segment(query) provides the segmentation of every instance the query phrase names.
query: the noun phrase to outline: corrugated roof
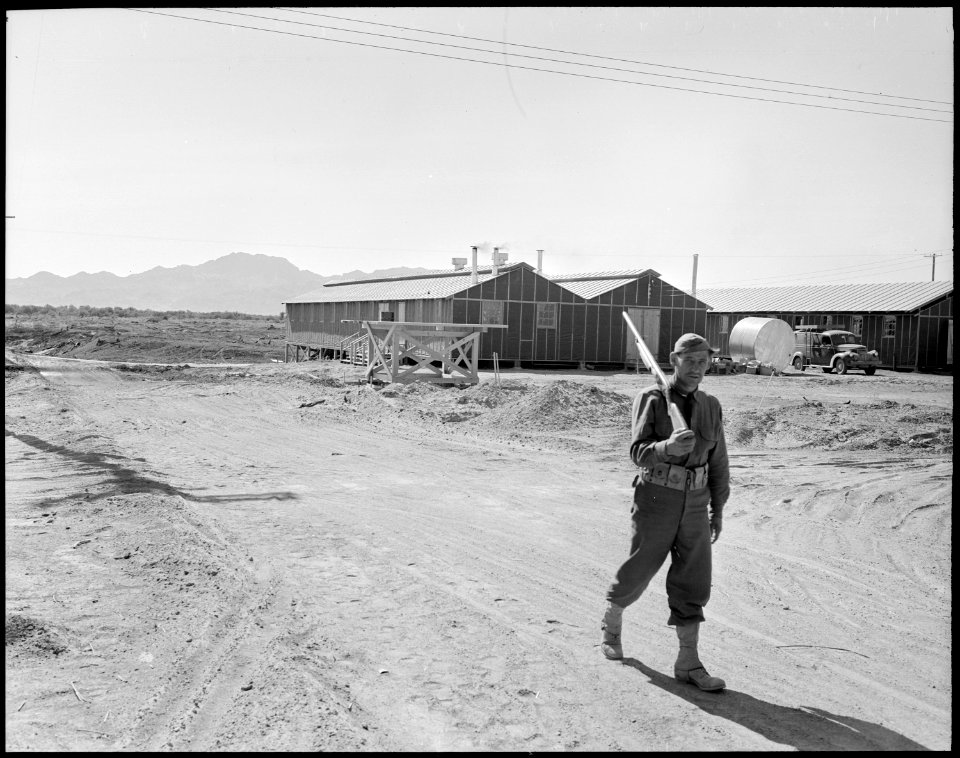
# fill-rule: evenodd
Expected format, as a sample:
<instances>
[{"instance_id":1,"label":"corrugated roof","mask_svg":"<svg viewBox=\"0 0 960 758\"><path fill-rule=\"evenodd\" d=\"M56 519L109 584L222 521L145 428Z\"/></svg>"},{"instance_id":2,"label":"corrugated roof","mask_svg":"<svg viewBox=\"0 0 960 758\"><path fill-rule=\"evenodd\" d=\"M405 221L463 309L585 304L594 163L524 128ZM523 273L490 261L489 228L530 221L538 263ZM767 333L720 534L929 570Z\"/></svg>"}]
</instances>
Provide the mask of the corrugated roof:
<instances>
[{"instance_id":1,"label":"corrugated roof","mask_svg":"<svg viewBox=\"0 0 960 758\"><path fill-rule=\"evenodd\" d=\"M551 275L547 277L556 282L578 281L592 279L596 280L607 279L621 279L628 278L635 279L647 274L651 274L659 277L659 273L650 269L632 269L630 270L623 270L599 272L587 273L563 274Z\"/></svg>"},{"instance_id":2,"label":"corrugated roof","mask_svg":"<svg viewBox=\"0 0 960 758\"><path fill-rule=\"evenodd\" d=\"M562 281L552 280L559 286L564 288L588 300L627 284L636 282L636 278L589 280L579 281Z\"/></svg>"},{"instance_id":3,"label":"corrugated roof","mask_svg":"<svg viewBox=\"0 0 960 758\"><path fill-rule=\"evenodd\" d=\"M349 280L340 280L326 283L325 287L341 286L347 284L358 283L387 282L453 276L462 276L471 273L471 267L458 269L440 269L420 272L415 274L411 274ZM502 264L498 267L498 274L503 273L517 267L524 266L531 268L529 264L522 261ZM483 266L478 266L478 274L492 274L492 266L488 264Z\"/></svg>"},{"instance_id":4,"label":"corrugated roof","mask_svg":"<svg viewBox=\"0 0 960 758\"><path fill-rule=\"evenodd\" d=\"M717 312L891 312L910 312L922 307L953 291L953 281L787 286L781 287L697 288L696 297Z\"/></svg>"},{"instance_id":5,"label":"corrugated roof","mask_svg":"<svg viewBox=\"0 0 960 758\"><path fill-rule=\"evenodd\" d=\"M472 287L472 270L467 269L457 272L434 272L413 277L398 277L381 279L331 283L319 289L284 301L291 303L316 302L351 302L381 300L409 300L446 298ZM491 267L478 268L478 284L493 278ZM530 266L519 262L500 266L496 276L500 276L519 266Z\"/></svg>"},{"instance_id":6,"label":"corrugated roof","mask_svg":"<svg viewBox=\"0 0 960 758\"><path fill-rule=\"evenodd\" d=\"M647 275L659 277L659 273L651 269L614 271L587 273L554 275L545 277L566 289L588 300L600 295L636 281L640 277Z\"/></svg>"},{"instance_id":7,"label":"corrugated roof","mask_svg":"<svg viewBox=\"0 0 960 758\"><path fill-rule=\"evenodd\" d=\"M449 297L470 287L472 274L469 266L463 269L438 270L414 275L328 283L322 288L290 299L283 302L349 302L378 300L429 299ZM630 283L645 275L659 276L658 272L651 269L627 270L559 275L541 275L573 293L588 299ZM528 262L518 261L498 266L498 276L521 266L536 271ZM477 268L478 283L492 278L492 267L488 264Z\"/></svg>"}]
</instances>

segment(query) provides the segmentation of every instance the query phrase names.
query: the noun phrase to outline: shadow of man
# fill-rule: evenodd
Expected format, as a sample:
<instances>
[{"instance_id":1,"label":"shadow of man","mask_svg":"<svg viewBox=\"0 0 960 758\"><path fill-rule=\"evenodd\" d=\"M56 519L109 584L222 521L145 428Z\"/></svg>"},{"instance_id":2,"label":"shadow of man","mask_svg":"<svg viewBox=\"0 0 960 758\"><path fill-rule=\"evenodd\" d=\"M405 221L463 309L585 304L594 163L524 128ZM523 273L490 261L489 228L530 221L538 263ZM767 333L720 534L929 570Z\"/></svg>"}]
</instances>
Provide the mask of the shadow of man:
<instances>
[{"instance_id":1,"label":"shadow of man","mask_svg":"<svg viewBox=\"0 0 960 758\"><path fill-rule=\"evenodd\" d=\"M621 663L636 669L648 677L652 684L697 706L708 713L737 723L776 743L790 745L799 750L930 750L924 746L883 726L811 707L791 708L763 701L746 694L728 689L718 693L704 692L689 684L679 683L672 677L650 668L634 658L624 658Z\"/></svg>"}]
</instances>

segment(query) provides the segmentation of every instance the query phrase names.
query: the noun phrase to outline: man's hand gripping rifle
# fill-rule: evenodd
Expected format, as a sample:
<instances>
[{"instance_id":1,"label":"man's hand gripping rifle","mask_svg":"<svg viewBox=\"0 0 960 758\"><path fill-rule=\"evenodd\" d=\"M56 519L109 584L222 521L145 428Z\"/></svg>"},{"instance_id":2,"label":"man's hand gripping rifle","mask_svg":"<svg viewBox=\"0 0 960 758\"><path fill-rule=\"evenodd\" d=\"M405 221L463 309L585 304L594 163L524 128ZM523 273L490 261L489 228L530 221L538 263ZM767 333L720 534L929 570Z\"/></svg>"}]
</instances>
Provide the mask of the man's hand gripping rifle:
<instances>
[{"instance_id":1,"label":"man's hand gripping rifle","mask_svg":"<svg viewBox=\"0 0 960 758\"><path fill-rule=\"evenodd\" d=\"M668 406L668 410L675 432L689 430L680 410L670 399L669 388L666 377L650 350L645 344L641 336L626 311L622 314L625 321L633 333L640 356L644 363L651 372L662 391Z\"/></svg>"}]
</instances>

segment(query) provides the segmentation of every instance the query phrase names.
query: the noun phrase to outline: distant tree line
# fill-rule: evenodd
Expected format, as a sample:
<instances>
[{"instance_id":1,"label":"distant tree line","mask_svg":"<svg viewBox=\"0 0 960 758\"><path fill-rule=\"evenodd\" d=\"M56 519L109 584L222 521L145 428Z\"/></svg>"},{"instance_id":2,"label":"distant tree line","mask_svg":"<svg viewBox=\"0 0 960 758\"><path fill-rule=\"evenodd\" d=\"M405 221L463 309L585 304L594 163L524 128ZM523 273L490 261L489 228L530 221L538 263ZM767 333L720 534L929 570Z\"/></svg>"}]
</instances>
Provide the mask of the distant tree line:
<instances>
[{"instance_id":1,"label":"distant tree line","mask_svg":"<svg viewBox=\"0 0 960 758\"><path fill-rule=\"evenodd\" d=\"M141 316L165 319L178 318L247 320L260 320L274 316L247 314L234 311L196 312L188 310L162 311L129 307L96 307L85 305L78 306L28 305L5 304L5 315L29 315L46 314L61 317L84 317L88 316L107 317L134 317ZM282 311L279 315L281 320L285 317Z\"/></svg>"}]
</instances>

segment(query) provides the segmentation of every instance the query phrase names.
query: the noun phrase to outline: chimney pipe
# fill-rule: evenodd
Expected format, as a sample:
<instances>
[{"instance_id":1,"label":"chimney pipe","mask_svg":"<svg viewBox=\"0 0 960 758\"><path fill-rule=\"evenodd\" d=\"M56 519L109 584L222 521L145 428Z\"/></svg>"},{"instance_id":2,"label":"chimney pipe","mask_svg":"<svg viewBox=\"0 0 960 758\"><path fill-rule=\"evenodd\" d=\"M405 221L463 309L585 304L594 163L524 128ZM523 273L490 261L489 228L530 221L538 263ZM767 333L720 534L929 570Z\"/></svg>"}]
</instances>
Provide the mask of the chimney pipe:
<instances>
[{"instance_id":1,"label":"chimney pipe","mask_svg":"<svg viewBox=\"0 0 960 758\"><path fill-rule=\"evenodd\" d=\"M499 253L499 247L494 247L493 257L493 261L491 273L494 278L498 275Z\"/></svg>"},{"instance_id":2,"label":"chimney pipe","mask_svg":"<svg viewBox=\"0 0 960 758\"><path fill-rule=\"evenodd\" d=\"M693 254L693 265L692 288L692 296L696 299L697 276L698 254Z\"/></svg>"},{"instance_id":3,"label":"chimney pipe","mask_svg":"<svg viewBox=\"0 0 960 758\"><path fill-rule=\"evenodd\" d=\"M537 262L538 260L537 267L537 273L542 274L542 268L543 252L545 252L541 249L536 251L538 255Z\"/></svg>"},{"instance_id":4,"label":"chimney pipe","mask_svg":"<svg viewBox=\"0 0 960 758\"><path fill-rule=\"evenodd\" d=\"M477 262L478 252L478 246L472 246L472 266L471 285L477 284L478 280Z\"/></svg>"}]
</instances>

